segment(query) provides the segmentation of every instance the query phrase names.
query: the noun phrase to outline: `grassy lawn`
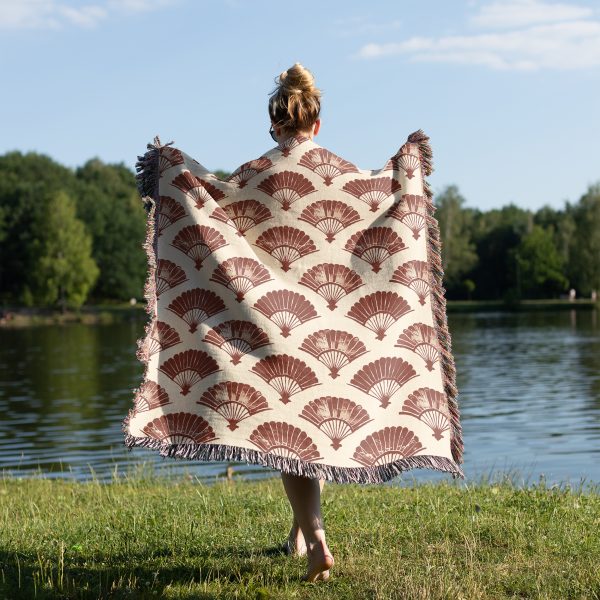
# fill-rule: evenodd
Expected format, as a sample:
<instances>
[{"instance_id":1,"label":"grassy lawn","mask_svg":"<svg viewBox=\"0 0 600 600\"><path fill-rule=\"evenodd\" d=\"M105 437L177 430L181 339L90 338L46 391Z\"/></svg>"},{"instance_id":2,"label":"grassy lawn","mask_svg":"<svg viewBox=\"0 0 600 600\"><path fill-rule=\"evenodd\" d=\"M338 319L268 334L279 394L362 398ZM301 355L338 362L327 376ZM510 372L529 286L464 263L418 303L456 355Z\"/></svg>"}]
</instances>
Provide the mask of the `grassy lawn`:
<instances>
[{"instance_id":1,"label":"grassy lawn","mask_svg":"<svg viewBox=\"0 0 600 600\"><path fill-rule=\"evenodd\" d=\"M222 480L210 486L193 477L176 479L142 473L105 482L76 483L64 480L3 478L0 482L0 598L180 598L267 599L271 598L376 599L457 599L542 598L562 600L600 597L600 486L572 488L567 485L549 487L542 482L521 489L507 477L495 481L426 483L402 481L402 487L325 484L322 501L328 541L336 560L329 582L301 583L306 559L286 557L278 550L291 525L291 510L278 477L256 481Z\"/></svg>"}]
</instances>

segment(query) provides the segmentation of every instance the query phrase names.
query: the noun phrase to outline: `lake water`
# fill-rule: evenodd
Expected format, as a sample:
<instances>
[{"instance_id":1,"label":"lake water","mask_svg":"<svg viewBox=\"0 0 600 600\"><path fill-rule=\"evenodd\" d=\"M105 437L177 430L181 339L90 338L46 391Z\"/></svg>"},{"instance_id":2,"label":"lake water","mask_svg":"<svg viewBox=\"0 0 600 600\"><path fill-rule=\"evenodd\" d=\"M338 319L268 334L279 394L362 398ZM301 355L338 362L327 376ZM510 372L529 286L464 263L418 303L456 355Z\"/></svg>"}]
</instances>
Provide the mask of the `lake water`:
<instances>
[{"instance_id":1,"label":"lake water","mask_svg":"<svg viewBox=\"0 0 600 600\"><path fill-rule=\"evenodd\" d=\"M548 484L585 485L600 482L600 329L597 309L510 313L506 312L449 313L448 319L457 371L458 397L465 449L463 469L468 483L483 477L494 478L508 474L517 485L537 483L542 476ZM0 329L0 470L9 475L109 480L140 468L168 475L188 474L210 483L225 472L227 464L161 458L158 453L142 448L126 450L120 424L132 404L133 390L141 381L142 365L135 357L136 340L143 334L143 320L110 325L37 326L20 329ZM389 483L452 479L451 475L427 469L411 469ZM256 465L235 464L234 471L244 478L279 477L279 472Z\"/></svg>"}]
</instances>

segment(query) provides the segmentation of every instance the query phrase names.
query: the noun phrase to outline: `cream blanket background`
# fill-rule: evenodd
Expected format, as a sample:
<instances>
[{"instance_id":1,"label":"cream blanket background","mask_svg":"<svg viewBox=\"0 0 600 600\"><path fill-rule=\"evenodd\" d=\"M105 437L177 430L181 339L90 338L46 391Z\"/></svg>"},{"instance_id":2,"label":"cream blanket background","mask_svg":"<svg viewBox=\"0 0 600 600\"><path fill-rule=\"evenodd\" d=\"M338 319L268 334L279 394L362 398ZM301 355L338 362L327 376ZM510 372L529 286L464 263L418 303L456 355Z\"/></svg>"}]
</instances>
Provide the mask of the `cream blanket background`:
<instances>
[{"instance_id":1,"label":"cream blanket background","mask_svg":"<svg viewBox=\"0 0 600 600\"><path fill-rule=\"evenodd\" d=\"M140 446L158 450L163 457L246 462L337 482L379 483L415 467L437 469L464 478L461 467L463 446L441 268L439 228L426 177L432 169L429 139L420 129L378 170L363 170L300 134L241 166L224 182L172 143L162 145L157 137L137 163L139 188L148 213L146 248L148 269L145 293L149 318L136 353L145 366L142 384L134 390L133 406L122 423L126 447Z\"/></svg>"}]
</instances>

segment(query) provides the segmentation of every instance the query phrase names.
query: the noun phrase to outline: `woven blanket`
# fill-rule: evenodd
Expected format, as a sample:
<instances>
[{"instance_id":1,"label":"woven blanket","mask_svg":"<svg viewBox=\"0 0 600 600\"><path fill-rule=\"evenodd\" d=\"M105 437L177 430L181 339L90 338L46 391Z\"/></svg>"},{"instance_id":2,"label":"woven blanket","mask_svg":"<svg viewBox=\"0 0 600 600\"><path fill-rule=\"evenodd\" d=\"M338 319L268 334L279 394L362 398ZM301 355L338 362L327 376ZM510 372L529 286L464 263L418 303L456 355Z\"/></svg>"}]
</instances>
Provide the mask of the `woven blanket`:
<instances>
[{"instance_id":1,"label":"woven blanket","mask_svg":"<svg viewBox=\"0 0 600 600\"><path fill-rule=\"evenodd\" d=\"M378 170L364 170L302 135L293 136L260 156L239 166L227 179L221 179L183 151L156 138L136 164L138 187L147 212L146 248L148 271L144 292L148 316L143 337L137 341L136 357L144 364L144 375L122 424L126 447L140 446L159 451L163 457L256 464L299 475L343 483L381 483L411 468L431 468L465 478L461 468L463 448L450 335L448 331L439 228L427 176L432 172L430 140L420 129Z\"/></svg>"}]
</instances>

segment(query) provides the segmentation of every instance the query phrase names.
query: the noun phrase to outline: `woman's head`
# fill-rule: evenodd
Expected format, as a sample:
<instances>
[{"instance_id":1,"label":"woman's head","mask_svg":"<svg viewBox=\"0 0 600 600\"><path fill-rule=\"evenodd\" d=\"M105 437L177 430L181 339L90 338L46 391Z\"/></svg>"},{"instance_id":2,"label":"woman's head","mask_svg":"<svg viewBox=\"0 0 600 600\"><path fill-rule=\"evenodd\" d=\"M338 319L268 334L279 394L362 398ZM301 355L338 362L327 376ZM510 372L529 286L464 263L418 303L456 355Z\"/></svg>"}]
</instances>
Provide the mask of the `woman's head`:
<instances>
[{"instance_id":1,"label":"woman's head","mask_svg":"<svg viewBox=\"0 0 600 600\"><path fill-rule=\"evenodd\" d=\"M320 121L320 103L321 91L314 86L314 78L311 72L299 63L295 63L292 67L280 74L276 80L277 86L271 93L268 106L269 112L273 126L278 136L286 137L298 133L305 133L312 134L314 125L314 134L318 132Z\"/></svg>"}]
</instances>

